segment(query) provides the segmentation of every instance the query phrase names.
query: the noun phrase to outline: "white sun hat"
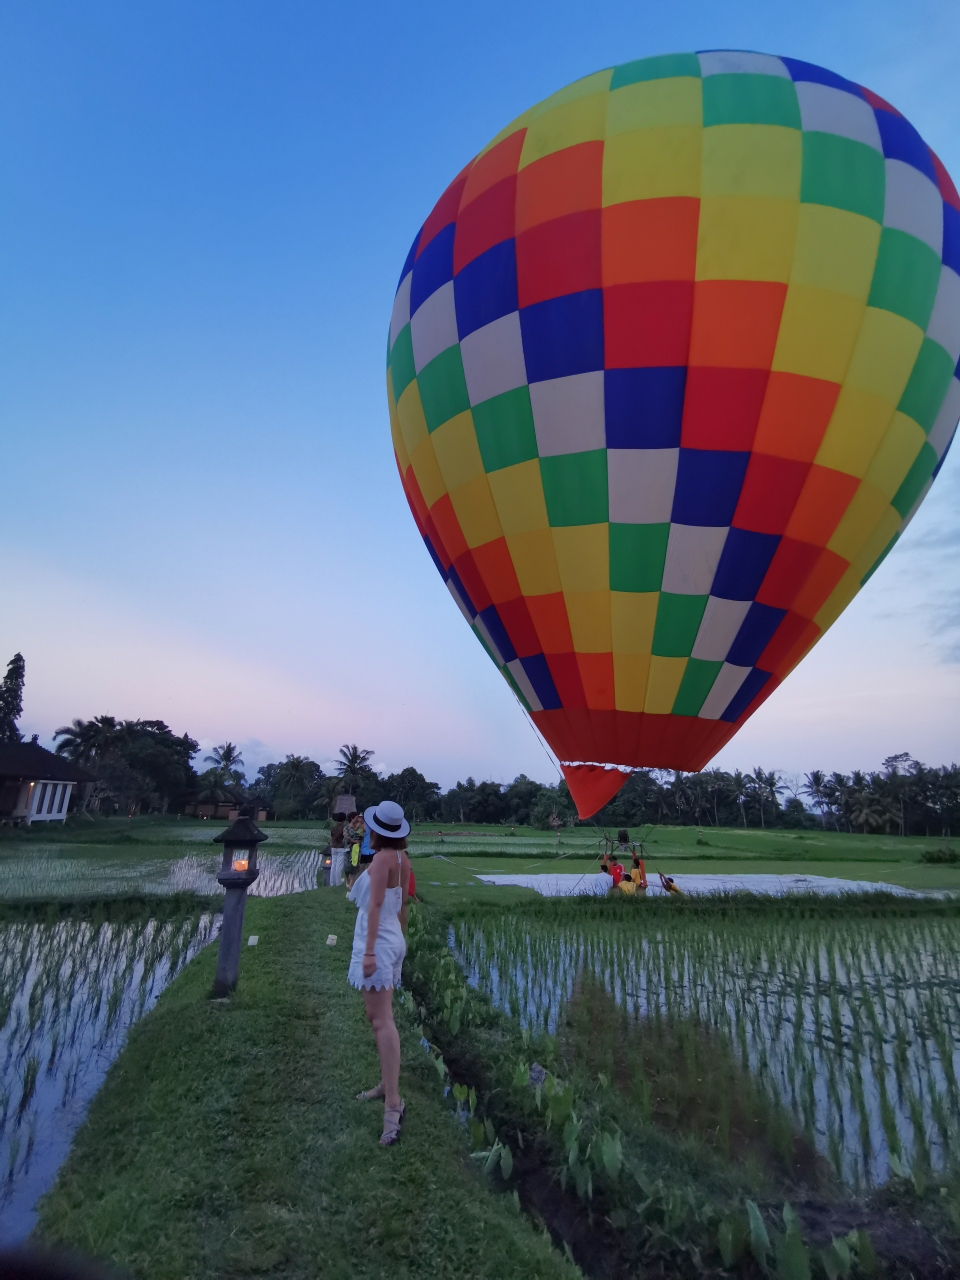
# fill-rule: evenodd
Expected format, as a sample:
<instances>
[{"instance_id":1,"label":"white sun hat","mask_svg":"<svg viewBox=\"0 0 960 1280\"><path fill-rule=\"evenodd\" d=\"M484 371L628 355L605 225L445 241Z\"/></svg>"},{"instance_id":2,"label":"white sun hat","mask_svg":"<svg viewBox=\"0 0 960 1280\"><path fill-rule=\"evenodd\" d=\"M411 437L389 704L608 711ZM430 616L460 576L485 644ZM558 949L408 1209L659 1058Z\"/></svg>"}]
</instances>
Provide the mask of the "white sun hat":
<instances>
[{"instance_id":1,"label":"white sun hat","mask_svg":"<svg viewBox=\"0 0 960 1280\"><path fill-rule=\"evenodd\" d=\"M405 818L403 808L395 802L386 800L377 805L369 807L364 813L364 821L370 829L386 837L395 838L405 837L410 831L410 824Z\"/></svg>"}]
</instances>

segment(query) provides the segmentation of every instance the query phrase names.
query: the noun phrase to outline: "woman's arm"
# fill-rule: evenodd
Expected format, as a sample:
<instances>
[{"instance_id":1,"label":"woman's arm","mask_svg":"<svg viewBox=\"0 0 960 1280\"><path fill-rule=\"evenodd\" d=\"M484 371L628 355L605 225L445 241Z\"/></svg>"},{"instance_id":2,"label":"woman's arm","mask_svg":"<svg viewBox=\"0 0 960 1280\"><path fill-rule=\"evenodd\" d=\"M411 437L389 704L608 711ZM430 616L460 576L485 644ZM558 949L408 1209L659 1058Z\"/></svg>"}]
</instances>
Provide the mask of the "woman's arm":
<instances>
[{"instance_id":1,"label":"woman's arm","mask_svg":"<svg viewBox=\"0 0 960 1280\"><path fill-rule=\"evenodd\" d=\"M374 952L387 881L387 861L382 856L382 851L376 854L366 873L370 878L370 896L368 910L368 924L364 963L365 972L369 960L371 964L370 973L372 974L375 968Z\"/></svg>"},{"instance_id":2,"label":"woman's arm","mask_svg":"<svg viewBox=\"0 0 960 1280\"><path fill-rule=\"evenodd\" d=\"M410 862L404 853L401 864L400 880L402 891L402 906L398 916L404 937L406 937L408 924Z\"/></svg>"}]
</instances>

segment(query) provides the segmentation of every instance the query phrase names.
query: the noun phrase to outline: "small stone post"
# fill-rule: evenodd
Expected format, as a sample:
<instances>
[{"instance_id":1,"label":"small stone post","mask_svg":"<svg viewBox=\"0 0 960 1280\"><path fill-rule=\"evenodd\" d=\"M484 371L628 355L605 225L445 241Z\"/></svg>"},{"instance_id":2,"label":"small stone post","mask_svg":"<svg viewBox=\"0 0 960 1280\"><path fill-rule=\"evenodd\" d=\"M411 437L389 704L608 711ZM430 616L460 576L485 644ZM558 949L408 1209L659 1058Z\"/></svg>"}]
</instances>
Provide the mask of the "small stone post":
<instances>
[{"instance_id":1,"label":"small stone post","mask_svg":"<svg viewBox=\"0 0 960 1280\"><path fill-rule=\"evenodd\" d=\"M213 842L224 844L222 865L217 877L225 892L217 968L212 995L215 1000L231 995L237 984L246 898L249 887L258 877L257 848L259 843L269 838L249 817L240 817L226 830L213 838Z\"/></svg>"}]
</instances>

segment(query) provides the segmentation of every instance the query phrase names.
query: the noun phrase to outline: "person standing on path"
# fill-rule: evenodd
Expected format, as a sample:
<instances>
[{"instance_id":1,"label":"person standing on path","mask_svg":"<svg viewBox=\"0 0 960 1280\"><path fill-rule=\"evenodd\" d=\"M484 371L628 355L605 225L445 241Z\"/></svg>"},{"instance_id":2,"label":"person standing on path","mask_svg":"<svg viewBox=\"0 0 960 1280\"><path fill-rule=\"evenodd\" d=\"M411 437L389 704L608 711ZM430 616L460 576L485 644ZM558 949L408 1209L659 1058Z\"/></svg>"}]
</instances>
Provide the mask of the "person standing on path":
<instances>
[{"instance_id":1,"label":"person standing on path","mask_svg":"<svg viewBox=\"0 0 960 1280\"><path fill-rule=\"evenodd\" d=\"M381 1070L381 1080L375 1087L357 1095L360 1100L384 1099L384 1121L380 1145L391 1145L397 1141L405 1109L399 1093L400 1042L393 1016L393 992L400 983L402 963L405 955L410 871L410 862L405 850L410 827L401 806L389 800L365 810L364 818L371 835L373 859L368 868L359 875L347 897L359 907L348 977L351 984L362 992L366 1015L373 1029Z\"/></svg>"},{"instance_id":2,"label":"person standing on path","mask_svg":"<svg viewBox=\"0 0 960 1280\"><path fill-rule=\"evenodd\" d=\"M346 882L348 889L352 888L354 882L359 872L360 851L365 832L365 825L362 818L355 812L349 815L345 829L344 838L347 851L347 856L345 860L346 872Z\"/></svg>"},{"instance_id":3,"label":"person standing on path","mask_svg":"<svg viewBox=\"0 0 960 1280\"><path fill-rule=\"evenodd\" d=\"M342 883L344 864L348 852L345 833L346 823L344 817L339 817L332 828L330 840L331 864L329 883L330 887L337 887Z\"/></svg>"}]
</instances>

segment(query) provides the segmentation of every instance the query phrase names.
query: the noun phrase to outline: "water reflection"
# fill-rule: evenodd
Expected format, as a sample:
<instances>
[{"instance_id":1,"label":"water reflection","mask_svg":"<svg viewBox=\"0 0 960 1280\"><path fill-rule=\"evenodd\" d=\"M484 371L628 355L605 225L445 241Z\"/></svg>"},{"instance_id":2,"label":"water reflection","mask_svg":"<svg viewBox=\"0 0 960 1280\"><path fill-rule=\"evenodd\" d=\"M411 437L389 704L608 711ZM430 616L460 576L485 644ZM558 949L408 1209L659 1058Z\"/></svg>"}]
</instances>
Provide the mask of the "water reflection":
<instances>
[{"instance_id":1,"label":"water reflection","mask_svg":"<svg viewBox=\"0 0 960 1280\"><path fill-rule=\"evenodd\" d=\"M144 894L169 894L188 891L204 894L223 893L215 877L222 855L218 851L177 857L150 856L131 859L118 858L113 850L110 857L63 856L62 848L56 856L6 857L0 860L0 898L8 900L95 898ZM284 853L261 853L259 858L260 876L250 890L251 895L269 897L315 889L323 851L315 848Z\"/></svg>"},{"instance_id":2,"label":"water reflection","mask_svg":"<svg viewBox=\"0 0 960 1280\"><path fill-rule=\"evenodd\" d=\"M209 913L171 922L102 923L65 920L52 925L15 923L0 926L0 1243L8 1244L24 1237L33 1228L35 1202L50 1185L89 1103L122 1046L130 1027L149 1010L170 980L213 935L218 919Z\"/></svg>"},{"instance_id":3,"label":"water reflection","mask_svg":"<svg viewBox=\"0 0 960 1280\"><path fill-rule=\"evenodd\" d=\"M450 941L471 982L529 1029L555 1034L581 971L593 972L630 1017L645 1020L691 1019L728 1039L758 1082L792 1111L799 1127L854 1188L882 1184L898 1166L943 1168L960 1158L960 932L955 920L768 921L752 928L729 924L721 929L679 921L643 934L635 926L535 927L506 915L494 923L460 922Z\"/></svg>"}]
</instances>

